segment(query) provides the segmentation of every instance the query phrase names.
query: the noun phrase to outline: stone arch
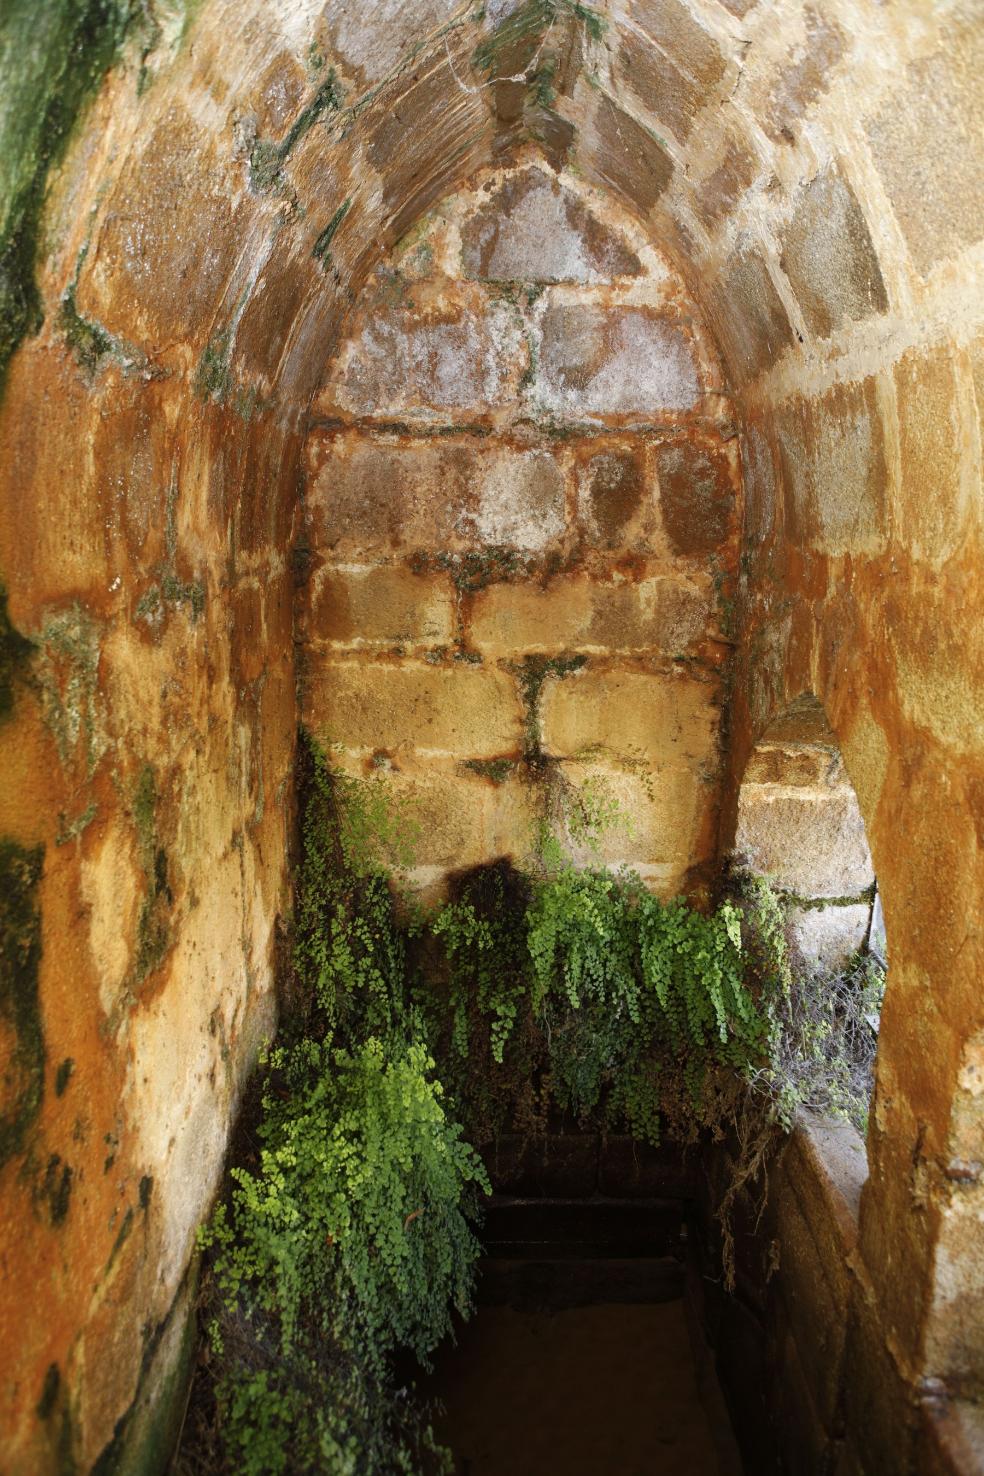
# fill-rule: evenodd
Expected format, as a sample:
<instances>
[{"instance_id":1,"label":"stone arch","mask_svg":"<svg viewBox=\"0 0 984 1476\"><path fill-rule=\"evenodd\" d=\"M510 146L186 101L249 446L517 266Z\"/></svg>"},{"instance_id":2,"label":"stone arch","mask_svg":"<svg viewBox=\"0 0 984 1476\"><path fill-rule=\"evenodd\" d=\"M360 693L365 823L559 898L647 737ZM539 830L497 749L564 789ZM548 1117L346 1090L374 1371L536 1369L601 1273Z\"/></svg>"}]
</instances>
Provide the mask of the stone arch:
<instances>
[{"instance_id":1,"label":"stone arch","mask_svg":"<svg viewBox=\"0 0 984 1476\"><path fill-rule=\"evenodd\" d=\"M409 230L403 246L373 273L346 321L316 397L304 453L307 568L296 614L306 672L301 719L357 768L387 766L387 782L422 809L418 882L437 887L445 870L527 855L544 794L600 786L619 804L628 823L599 838L607 861L631 864L664 896L709 881L721 776L720 712L731 651L721 590L735 578L742 489L719 363L687 288L629 214L605 193L554 171L538 149L525 149L513 163L486 168Z\"/></svg>"},{"instance_id":2,"label":"stone arch","mask_svg":"<svg viewBox=\"0 0 984 1476\"><path fill-rule=\"evenodd\" d=\"M594 8L560 2L384 5L358 29L349 1L207 0L130 37L114 70L66 27L38 27L36 5L9 7L33 121L90 74L94 99L65 148L15 132L28 171L19 241L23 312L0 406L0 566L14 635L0 622L14 701L0 700L4 831L41 872L35 890L46 939L74 939L70 953L44 947L37 976L46 1062L36 1142L73 1170L66 1216L14 1250L18 1272L8 1316L29 1326L36 1286L52 1284L49 1324L18 1345L20 1395L1 1412L16 1468L53 1462L55 1435L35 1422L35 1397L53 1365L73 1395L79 1464L91 1465L131 1406L143 1355L139 1328L171 1317L198 1218L216 1179L243 1077L274 1017L273 962L288 889L290 767L296 715L292 609L304 421L354 293L419 213L528 139L623 201L685 279L721 350L749 502L737 603L731 751L740 756L785 691L816 690L830 713L861 800L889 907L894 972L858 1264L864 1280L852 1422L867 1467L943 1460L940 1431L916 1395L928 1370L948 1394L981 1390L980 1334L951 1339L932 1290L944 1223L965 1190L946 1170L967 1054L981 1027L981 939L966 923L980 911L981 629L965 620L979 596L981 420L980 205L980 22L965 6L864 7L849 0L615 0ZM954 1253L944 1305L974 1307L975 1260ZM28 1184L6 1165L13 1227L36 1213ZM89 1136L72 1137L77 1100L85 1099ZM112 1251L123 1222L145 1230ZM58 1094L55 1062L77 1067Z\"/></svg>"},{"instance_id":3,"label":"stone arch","mask_svg":"<svg viewBox=\"0 0 984 1476\"><path fill-rule=\"evenodd\" d=\"M820 702L809 692L794 700L769 724L752 751L739 790L734 852L737 860L756 874L768 876L787 904L792 948L799 967L824 972L843 968L858 950L869 946L873 930L884 939L875 873L861 811L835 736Z\"/></svg>"}]
</instances>

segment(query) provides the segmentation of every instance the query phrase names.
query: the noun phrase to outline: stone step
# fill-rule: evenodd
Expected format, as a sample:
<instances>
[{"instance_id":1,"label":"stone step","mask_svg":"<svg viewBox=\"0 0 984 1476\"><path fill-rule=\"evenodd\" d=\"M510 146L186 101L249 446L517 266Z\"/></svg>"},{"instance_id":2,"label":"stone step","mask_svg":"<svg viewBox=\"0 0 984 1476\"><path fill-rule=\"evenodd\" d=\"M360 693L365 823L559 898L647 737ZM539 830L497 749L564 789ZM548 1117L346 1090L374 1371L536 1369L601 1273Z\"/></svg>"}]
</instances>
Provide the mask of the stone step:
<instances>
[{"instance_id":1,"label":"stone step","mask_svg":"<svg viewBox=\"0 0 984 1476\"><path fill-rule=\"evenodd\" d=\"M546 1257L535 1259L487 1257L480 1262L476 1301L485 1306L506 1305L519 1312L559 1311L576 1307L603 1304L651 1304L679 1300L684 1294L685 1271L681 1262L671 1257L590 1258Z\"/></svg>"},{"instance_id":2,"label":"stone step","mask_svg":"<svg viewBox=\"0 0 984 1476\"><path fill-rule=\"evenodd\" d=\"M608 1259L657 1258L675 1255L682 1258L687 1235L679 1200L543 1199L494 1195L488 1206L480 1237L488 1256L500 1259Z\"/></svg>"}]
</instances>

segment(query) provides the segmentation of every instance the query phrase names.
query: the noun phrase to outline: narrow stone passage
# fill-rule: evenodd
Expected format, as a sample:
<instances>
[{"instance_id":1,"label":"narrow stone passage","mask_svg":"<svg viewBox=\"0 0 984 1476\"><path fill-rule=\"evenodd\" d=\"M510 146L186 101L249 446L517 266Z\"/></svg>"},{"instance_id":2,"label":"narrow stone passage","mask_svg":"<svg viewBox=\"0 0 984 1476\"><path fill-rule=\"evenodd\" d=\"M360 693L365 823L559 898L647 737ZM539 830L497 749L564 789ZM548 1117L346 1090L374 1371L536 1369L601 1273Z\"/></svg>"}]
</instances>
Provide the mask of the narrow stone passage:
<instances>
[{"instance_id":1,"label":"narrow stone passage","mask_svg":"<svg viewBox=\"0 0 984 1476\"><path fill-rule=\"evenodd\" d=\"M553 1311L518 1310L510 1306L484 1307L462 1331L458 1345L442 1354L434 1385L447 1410L437 1423L437 1435L454 1450L459 1476L601 1476L719 1476L740 1470L736 1458L730 1466L721 1447L727 1433L715 1428L701 1396L682 1300L646 1305L604 1304Z\"/></svg>"},{"instance_id":2,"label":"narrow stone passage","mask_svg":"<svg viewBox=\"0 0 984 1476\"><path fill-rule=\"evenodd\" d=\"M621 1199L494 1196L482 1230L486 1253L478 1278L478 1312L439 1353L427 1393L436 1402L435 1433L454 1454L456 1476L601 1476L735 1476L743 1470L698 1310L690 1302L685 1201L677 1197L664 1162L660 1190L671 1197Z\"/></svg>"},{"instance_id":3,"label":"narrow stone passage","mask_svg":"<svg viewBox=\"0 0 984 1476\"><path fill-rule=\"evenodd\" d=\"M462 1474L737 1470L723 1405L751 1476L983 1476L984 1460L984 336L984 0L0 0L0 1476L432 1476L428 1424L399 1379L441 1349L433 1383ZM477 1318L444 1350L484 1255Z\"/></svg>"}]
</instances>

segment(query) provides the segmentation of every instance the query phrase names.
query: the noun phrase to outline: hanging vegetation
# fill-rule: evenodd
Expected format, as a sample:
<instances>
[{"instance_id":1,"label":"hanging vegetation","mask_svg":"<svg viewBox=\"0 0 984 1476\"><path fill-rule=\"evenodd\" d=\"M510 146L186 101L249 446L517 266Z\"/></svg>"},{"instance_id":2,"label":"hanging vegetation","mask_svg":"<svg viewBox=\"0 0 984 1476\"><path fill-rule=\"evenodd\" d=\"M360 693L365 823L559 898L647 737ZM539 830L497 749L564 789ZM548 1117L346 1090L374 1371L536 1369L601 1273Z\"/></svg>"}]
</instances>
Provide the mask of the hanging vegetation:
<instances>
[{"instance_id":1,"label":"hanging vegetation","mask_svg":"<svg viewBox=\"0 0 984 1476\"><path fill-rule=\"evenodd\" d=\"M231 1172L228 1194L205 1229L212 1396L210 1468L256 1473L367 1473L448 1469L425 1415L394 1370L405 1351L423 1364L452 1327L452 1312L468 1315L479 1245L473 1227L488 1181L472 1143L488 1143L503 1129L536 1133L554 1118L619 1129L655 1143L666 1126L682 1142L738 1127L742 1146L735 1190L757 1172L775 1127L788 1127L802 1102L853 1114L866 1088L844 1053L878 984L872 975L856 991L793 987L781 904L763 879L735 876L718 908L704 915L682 901L660 902L633 873L575 866L545 826L525 873L501 861L458 878L452 898L428 916L402 899L398 922L391 876L413 860L413 819L393 806L382 777L361 781L332 772L320 747L302 738L303 798L292 997L277 1046L263 1061L253 1152ZM613 818L600 800L578 837Z\"/></svg>"}]
</instances>

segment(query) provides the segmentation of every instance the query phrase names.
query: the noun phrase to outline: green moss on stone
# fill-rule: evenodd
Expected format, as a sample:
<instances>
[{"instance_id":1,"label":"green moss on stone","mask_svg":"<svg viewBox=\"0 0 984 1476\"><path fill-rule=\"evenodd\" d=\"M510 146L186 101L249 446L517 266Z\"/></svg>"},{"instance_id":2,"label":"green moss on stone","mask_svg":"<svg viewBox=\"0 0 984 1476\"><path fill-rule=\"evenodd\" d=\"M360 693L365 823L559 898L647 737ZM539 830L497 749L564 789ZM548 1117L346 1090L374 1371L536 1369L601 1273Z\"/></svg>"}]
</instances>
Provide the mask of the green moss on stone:
<instances>
[{"instance_id":1,"label":"green moss on stone","mask_svg":"<svg viewBox=\"0 0 984 1476\"><path fill-rule=\"evenodd\" d=\"M40 1397L36 1406L37 1417L42 1420L47 1420L53 1412L57 1402L60 1385L60 1371L57 1363L52 1363L47 1369Z\"/></svg>"},{"instance_id":2,"label":"green moss on stone","mask_svg":"<svg viewBox=\"0 0 984 1476\"><path fill-rule=\"evenodd\" d=\"M197 620L204 610L205 594L203 586L198 581L184 582L169 573L164 575L161 588L164 600L173 604L186 604L190 609L193 620Z\"/></svg>"},{"instance_id":3,"label":"green moss on stone","mask_svg":"<svg viewBox=\"0 0 984 1476\"><path fill-rule=\"evenodd\" d=\"M140 857L146 880L146 889L138 919L136 953L133 970L134 983L138 985L156 968L166 953L169 942L169 913L173 898L169 882L167 853L158 840L156 815L157 795L153 771L148 764L141 772L134 795L132 813L137 832Z\"/></svg>"},{"instance_id":4,"label":"green moss on stone","mask_svg":"<svg viewBox=\"0 0 984 1476\"><path fill-rule=\"evenodd\" d=\"M204 400L213 400L221 404L228 393L232 382L230 362L231 335L227 328L214 336L204 350L195 376L194 387L197 394Z\"/></svg>"},{"instance_id":5,"label":"green moss on stone","mask_svg":"<svg viewBox=\"0 0 984 1476\"><path fill-rule=\"evenodd\" d=\"M24 1148L27 1134L40 1112L44 1089L45 1053L38 989L38 974L41 955L41 923L36 891L43 869L43 846L28 850L12 839L0 839L0 1018L11 1044L4 1071L4 1088L0 1118L0 1167Z\"/></svg>"},{"instance_id":6,"label":"green moss on stone","mask_svg":"<svg viewBox=\"0 0 984 1476\"><path fill-rule=\"evenodd\" d=\"M76 287L74 282L67 290L62 299L61 310L61 324L67 343L79 365L91 375L95 374L104 358L111 354L115 345L110 335L98 325L80 314L76 302Z\"/></svg>"},{"instance_id":7,"label":"green moss on stone","mask_svg":"<svg viewBox=\"0 0 984 1476\"><path fill-rule=\"evenodd\" d=\"M112 1269L121 1250L131 1234L134 1218L134 1212L132 1207L128 1207L121 1223L112 1247L105 1269L105 1274L109 1274Z\"/></svg>"},{"instance_id":8,"label":"green moss on stone","mask_svg":"<svg viewBox=\"0 0 984 1476\"><path fill-rule=\"evenodd\" d=\"M535 46L540 36L556 19L560 8L556 0L529 0L507 16L495 29L492 34L480 43L473 53L472 64L479 71L493 77L501 71L501 60L521 45Z\"/></svg>"},{"instance_id":9,"label":"green moss on stone","mask_svg":"<svg viewBox=\"0 0 984 1476\"><path fill-rule=\"evenodd\" d=\"M601 14L579 0L528 0L500 23L489 37L482 41L473 53L472 62L476 69L492 77L502 72L502 61L515 58L517 50L525 44L527 49L535 48L543 34L557 22L568 18L581 25L590 39L597 41L604 37L605 21Z\"/></svg>"},{"instance_id":10,"label":"green moss on stone","mask_svg":"<svg viewBox=\"0 0 984 1476\"><path fill-rule=\"evenodd\" d=\"M551 108L556 99L557 57L552 54L548 54L531 78L530 87L532 100L537 106L547 109Z\"/></svg>"},{"instance_id":11,"label":"green moss on stone","mask_svg":"<svg viewBox=\"0 0 984 1476\"><path fill-rule=\"evenodd\" d=\"M28 663L33 649L32 643L18 632L9 619L6 588L0 582L0 722L9 717L13 711L15 682Z\"/></svg>"},{"instance_id":12,"label":"green moss on stone","mask_svg":"<svg viewBox=\"0 0 984 1476\"><path fill-rule=\"evenodd\" d=\"M331 264L330 246L338 230L347 216L352 204L352 199L348 198L340 205L333 215L325 228L318 237L312 249L312 256L321 262L323 267L327 270Z\"/></svg>"},{"instance_id":13,"label":"green moss on stone","mask_svg":"<svg viewBox=\"0 0 984 1476\"><path fill-rule=\"evenodd\" d=\"M142 848L152 848L155 834L156 788L153 770L150 765L145 765L141 772L134 794L133 815Z\"/></svg>"},{"instance_id":14,"label":"green moss on stone","mask_svg":"<svg viewBox=\"0 0 984 1476\"><path fill-rule=\"evenodd\" d=\"M578 672L588 663L584 655L549 657L537 655L527 655L521 664L513 668L518 679L520 694L525 710L525 758L530 765L539 766L544 762L540 724L540 704L545 683L549 677L563 678Z\"/></svg>"},{"instance_id":15,"label":"green moss on stone","mask_svg":"<svg viewBox=\"0 0 984 1476\"><path fill-rule=\"evenodd\" d=\"M250 185L255 192L263 194L283 184L283 166L295 148L319 119L338 110L342 101L342 93L335 73L332 69L302 110L281 143L259 139L253 144L250 155Z\"/></svg>"},{"instance_id":16,"label":"green moss on stone","mask_svg":"<svg viewBox=\"0 0 984 1476\"><path fill-rule=\"evenodd\" d=\"M505 581L527 572L527 566L522 557L514 548L503 546L490 546L486 548L470 550L463 554L441 552L434 558L437 566L449 572L455 586L460 592L470 594L479 592L494 583Z\"/></svg>"},{"instance_id":17,"label":"green moss on stone","mask_svg":"<svg viewBox=\"0 0 984 1476\"><path fill-rule=\"evenodd\" d=\"M515 769L515 760L508 758L498 758L496 759L473 759L463 761L461 767L484 778L489 779L494 785L501 785Z\"/></svg>"},{"instance_id":18,"label":"green moss on stone","mask_svg":"<svg viewBox=\"0 0 984 1476\"><path fill-rule=\"evenodd\" d=\"M189 1268L168 1315L152 1329L148 1327L136 1394L131 1404L116 1425L113 1436L92 1467L90 1476L163 1476L168 1471L181 1430L193 1366L196 1324L194 1301L199 1265L196 1259Z\"/></svg>"},{"instance_id":19,"label":"green moss on stone","mask_svg":"<svg viewBox=\"0 0 984 1476\"><path fill-rule=\"evenodd\" d=\"M132 20L142 7L135 0L7 0L0 9L0 72L5 80L0 99L0 216L0 389L13 353L26 335L38 332L43 320L43 308L34 270L49 172L63 157L77 121L114 62Z\"/></svg>"},{"instance_id":20,"label":"green moss on stone","mask_svg":"<svg viewBox=\"0 0 984 1476\"><path fill-rule=\"evenodd\" d=\"M55 1152L49 1156L44 1172L34 1187L35 1204L45 1212L53 1228L63 1224L69 1213L74 1170Z\"/></svg>"},{"instance_id":21,"label":"green moss on stone","mask_svg":"<svg viewBox=\"0 0 984 1476\"><path fill-rule=\"evenodd\" d=\"M90 801L83 811L73 819L69 819L64 812L59 812L58 819L58 826L55 839L56 846L61 846L70 842L82 834L98 813L98 804L94 801Z\"/></svg>"},{"instance_id":22,"label":"green moss on stone","mask_svg":"<svg viewBox=\"0 0 984 1476\"><path fill-rule=\"evenodd\" d=\"M567 0L567 7L571 15L582 23L587 34L593 41L600 41L603 37L606 24L604 17L596 10L584 4L579 0Z\"/></svg>"},{"instance_id":23,"label":"green moss on stone","mask_svg":"<svg viewBox=\"0 0 984 1476\"><path fill-rule=\"evenodd\" d=\"M80 738L83 746L82 757L86 774L91 776L105 748L105 739L99 719L98 670L100 657L99 632L91 617L77 604L49 618L43 627L39 643L41 650L35 668L41 692L44 717L54 736L61 761L67 765L76 757Z\"/></svg>"}]
</instances>

